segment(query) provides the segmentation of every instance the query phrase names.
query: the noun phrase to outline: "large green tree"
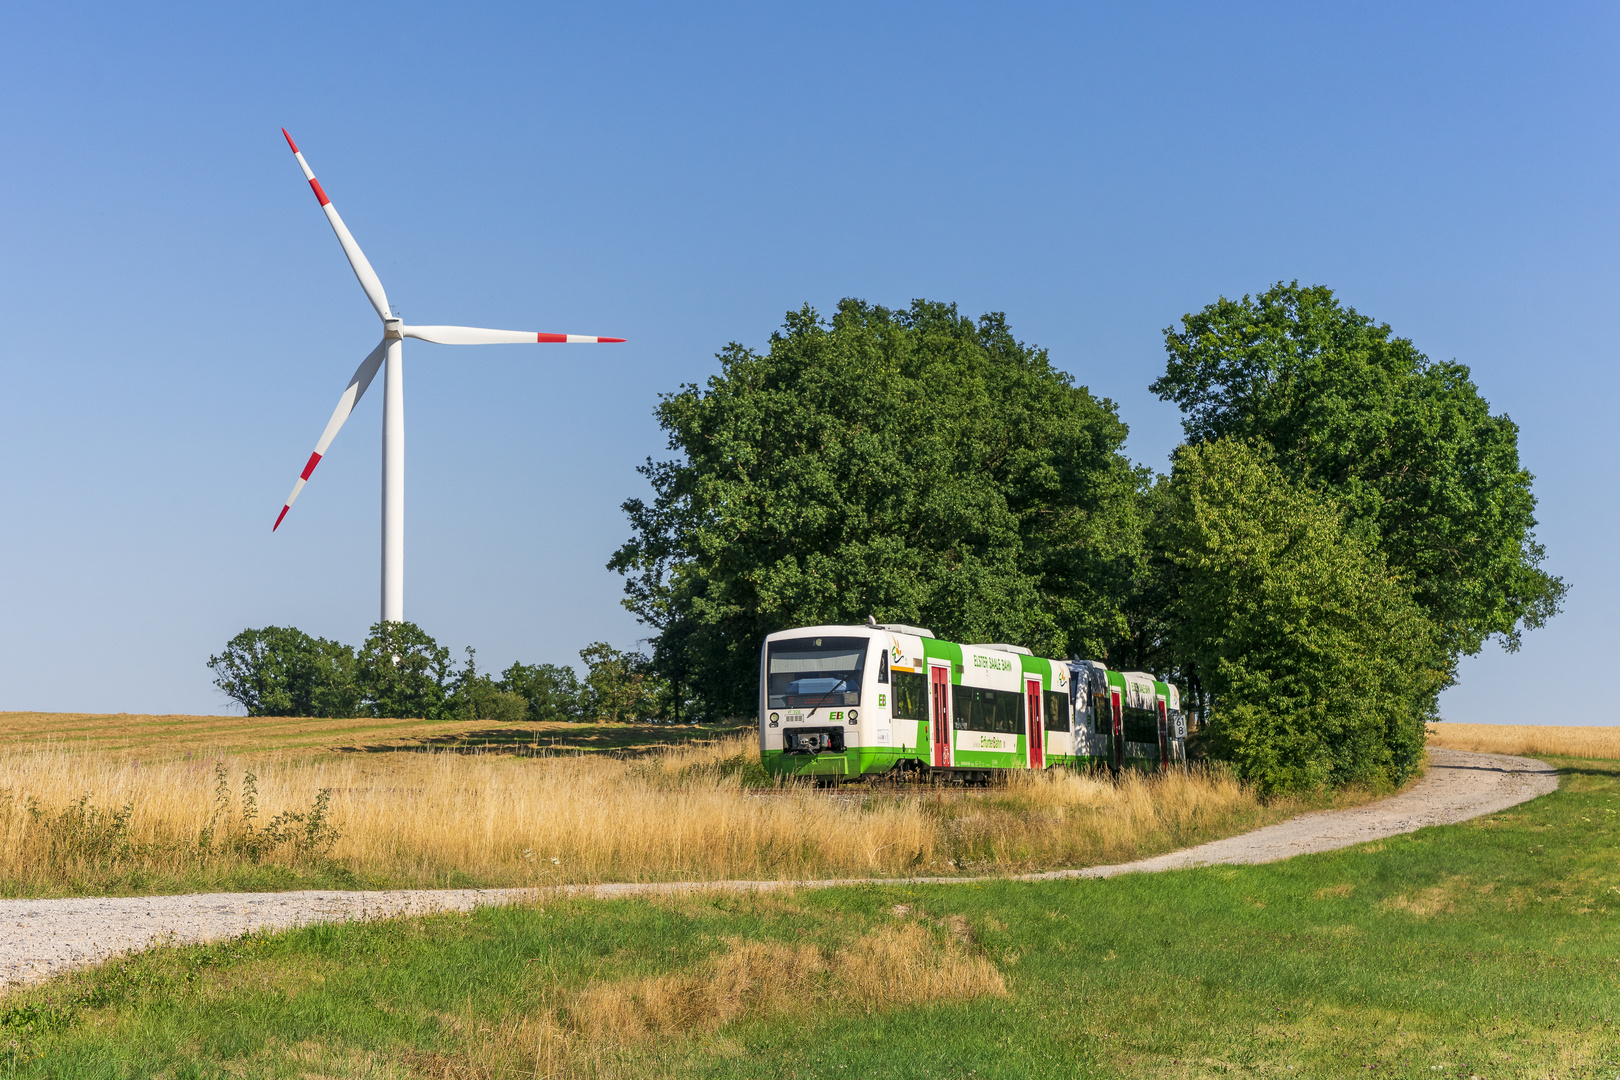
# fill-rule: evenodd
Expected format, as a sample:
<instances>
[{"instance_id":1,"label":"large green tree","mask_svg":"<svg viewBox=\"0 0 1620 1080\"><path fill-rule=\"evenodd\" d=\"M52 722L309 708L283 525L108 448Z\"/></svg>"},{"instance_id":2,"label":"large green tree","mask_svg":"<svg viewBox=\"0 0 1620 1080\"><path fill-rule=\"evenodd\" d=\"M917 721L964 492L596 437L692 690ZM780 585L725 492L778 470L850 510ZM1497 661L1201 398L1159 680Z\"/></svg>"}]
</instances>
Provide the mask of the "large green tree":
<instances>
[{"instance_id":1,"label":"large green tree","mask_svg":"<svg viewBox=\"0 0 1620 1080\"><path fill-rule=\"evenodd\" d=\"M1118 606L1141 538L1135 496L1142 479L1119 452L1127 433L1111 402L1095 397L1052 366L1045 351L1016 340L1002 315L966 318L952 305L919 301L903 312L846 299L826 321L808 307L790 314L764 354L733 343L718 355L723 369L702 388L691 384L661 399L656 414L676 457L644 466L655 496L624 503L634 534L608 564L626 576L626 606L658 631L653 660L684 701L708 716L750 712L757 687L758 648L765 633L794 625L856 622L866 617L922 624L949 638L1016 642L1046 654L1097 653L1124 630Z\"/></svg>"},{"instance_id":2,"label":"large green tree","mask_svg":"<svg viewBox=\"0 0 1620 1080\"><path fill-rule=\"evenodd\" d=\"M1431 361L1389 327L1342 305L1326 287L1300 287L1296 281L1235 302L1223 298L1165 331L1169 366L1150 389L1181 407L1188 441L1259 439L1287 478L1330 495L1348 508L1351 523L1411 584L1417 600L1439 627L1452 656L1476 653L1492 634L1516 650L1522 630L1540 626L1559 609L1566 585L1540 568L1545 553L1534 537L1532 477L1518 462L1516 425L1505 415L1493 415L1462 363Z\"/></svg>"},{"instance_id":3,"label":"large green tree","mask_svg":"<svg viewBox=\"0 0 1620 1080\"><path fill-rule=\"evenodd\" d=\"M215 673L215 685L253 716L343 717L353 715L360 699L356 683L356 659L353 649L335 641L311 636L293 627L271 627L247 629L230 639L221 655L208 657L207 666Z\"/></svg>"},{"instance_id":4,"label":"large green tree","mask_svg":"<svg viewBox=\"0 0 1620 1080\"><path fill-rule=\"evenodd\" d=\"M1342 505L1288 479L1262 446L1224 438L1179 448L1148 533L1166 603L1167 648L1213 694L1212 747L1267 793L1351 782L1400 782L1421 760L1425 728L1446 675L1449 660L1434 626L1380 554L1345 526Z\"/></svg>"},{"instance_id":5,"label":"large green tree","mask_svg":"<svg viewBox=\"0 0 1620 1080\"><path fill-rule=\"evenodd\" d=\"M409 622L380 622L373 625L357 659L357 682L366 713L376 717L438 719L454 718L456 672L448 648L440 645L416 624Z\"/></svg>"}]
</instances>

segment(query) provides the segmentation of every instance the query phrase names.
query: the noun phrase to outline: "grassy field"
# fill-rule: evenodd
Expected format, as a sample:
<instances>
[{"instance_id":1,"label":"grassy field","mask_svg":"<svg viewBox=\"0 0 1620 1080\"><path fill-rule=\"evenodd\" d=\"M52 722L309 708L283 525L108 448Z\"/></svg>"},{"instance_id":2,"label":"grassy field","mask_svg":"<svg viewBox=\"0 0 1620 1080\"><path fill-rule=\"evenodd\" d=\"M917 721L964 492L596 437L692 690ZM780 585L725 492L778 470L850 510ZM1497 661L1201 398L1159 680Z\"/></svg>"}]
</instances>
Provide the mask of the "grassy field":
<instances>
[{"instance_id":1,"label":"grassy field","mask_svg":"<svg viewBox=\"0 0 1620 1080\"><path fill-rule=\"evenodd\" d=\"M29 896L301 887L529 885L597 881L961 874L1092 864L1161 851L1258 826L1298 812L1303 802L1260 804L1249 790L1226 776L1195 772L1112 781L1063 771L1018 777L991 790L876 790L834 794L804 786L764 788L752 737L732 737L626 760L600 756L556 756L535 760L505 755L439 753L143 759L52 749L0 753L0 894Z\"/></svg>"},{"instance_id":2,"label":"grassy field","mask_svg":"<svg viewBox=\"0 0 1620 1080\"><path fill-rule=\"evenodd\" d=\"M1121 782L1059 770L1014 776L1006 785L976 790L856 786L833 792L771 785L761 769L753 732L650 726L507 725L487 732L472 726L401 722L102 717L45 718L13 714L0 755L0 895L31 896L341 887L538 885L610 881L954 875L1022 871L1120 861L1240 832L1319 806L1352 804L1374 793L1357 791L1262 804L1250 790L1218 771L1196 770L1149 778L1133 774Z\"/></svg>"},{"instance_id":3,"label":"grassy field","mask_svg":"<svg viewBox=\"0 0 1620 1080\"><path fill-rule=\"evenodd\" d=\"M1316 807L1353 804L1377 793L1356 791L1265 804L1219 770L1115 782L1063 772L1020 776L989 790L848 787L837 793L771 785L761 770L752 729L627 725L429 723L417 721L0 713L0 895L29 896L339 887L538 885L633 880L848 877L1004 873L1122 861L1244 831ZM1432 728L1435 745L1573 755L1620 754L1613 729L1517 728L1440 724Z\"/></svg>"},{"instance_id":4,"label":"grassy field","mask_svg":"<svg viewBox=\"0 0 1620 1080\"><path fill-rule=\"evenodd\" d=\"M1265 866L1204 869L1091 881L910 887L876 885L774 896L693 896L677 900L567 901L455 916L315 928L204 947L166 948L10 995L0 1005L14 1075L109 1077L461 1076L954 1077L1203 1076L1616 1077L1620 1060L1620 762L1561 759L1559 792L1485 819Z\"/></svg>"},{"instance_id":5,"label":"grassy field","mask_svg":"<svg viewBox=\"0 0 1620 1080\"><path fill-rule=\"evenodd\" d=\"M1547 755L1615 760L1620 759L1620 725L1601 727L1517 725L1463 724L1447 723L1430 725L1428 745L1461 750L1533 756Z\"/></svg>"},{"instance_id":6,"label":"grassy field","mask_svg":"<svg viewBox=\"0 0 1620 1080\"><path fill-rule=\"evenodd\" d=\"M285 755L354 754L436 749L464 752L495 752L531 756L553 753L603 753L632 756L755 730L750 727L685 726L650 724L492 723L361 718L327 719L275 717L0 712L0 743L11 749L52 748L155 755L161 759L211 751L250 755L274 753Z\"/></svg>"}]
</instances>

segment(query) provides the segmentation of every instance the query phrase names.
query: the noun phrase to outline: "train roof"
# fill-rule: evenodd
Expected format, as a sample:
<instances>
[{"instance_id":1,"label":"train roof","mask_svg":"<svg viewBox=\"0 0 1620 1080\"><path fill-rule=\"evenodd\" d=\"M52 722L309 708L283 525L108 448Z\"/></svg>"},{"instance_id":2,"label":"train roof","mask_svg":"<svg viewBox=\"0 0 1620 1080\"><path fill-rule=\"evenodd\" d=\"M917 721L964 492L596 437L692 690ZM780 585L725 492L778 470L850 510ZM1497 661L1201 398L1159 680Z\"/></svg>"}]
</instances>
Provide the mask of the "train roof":
<instances>
[{"instance_id":1,"label":"train roof","mask_svg":"<svg viewBox=\"0 0 1620 1080\"><path fill-rule=\"evenodd\" d=\"M897 637L907 637L935 643L933 648L953 649L967 651L1000 653L1019 657L1017 666L1026 671L1035 663L1050 665L1052 672L1062 668L1064 674L1063 683L1067 685L1068 661L1058 658L1038 656L1027 648L1005 643L959 643L935 637L926 629L902 624L885 623L881 624L826 624L785 629L766 634L765 643L780 640L815 636L838 637L864 637L871 639Z\"/></svg>"},{"instance_id":2,"label":"train roof","mask_svg":"<svg viewBox=\"0 0 1620 1080\"><path fill-rule=\"evenodd\" d=\"M1159 679L1151 673L1121 671L1110 669L1101 661L1085 659L1070 660L1070 667L1076 670L1089 669L1094 676L1101 676L1103 683L1129 693L1134 685L1140 693L1147 694L1146 686L1151 686L1153 695L1168 697L1172 708L1179 708L1179 691L1174 684Z\"/></svg>"}]
</instances>

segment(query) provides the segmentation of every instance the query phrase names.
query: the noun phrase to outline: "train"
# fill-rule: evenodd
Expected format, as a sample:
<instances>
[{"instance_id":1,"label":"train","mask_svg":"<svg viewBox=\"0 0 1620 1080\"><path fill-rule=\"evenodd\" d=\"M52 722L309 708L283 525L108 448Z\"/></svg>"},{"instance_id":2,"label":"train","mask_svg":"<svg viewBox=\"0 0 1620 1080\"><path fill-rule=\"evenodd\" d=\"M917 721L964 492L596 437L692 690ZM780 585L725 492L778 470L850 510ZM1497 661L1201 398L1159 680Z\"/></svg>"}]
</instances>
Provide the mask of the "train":
<instances>
[{"instance_id":1,"label":"train","mask_svg":"<svg viewBox=\"0 0 1620 1080\"><path fill-rule=\"evenodd\" d=\"M761 646L759 727L762 762L770 775L830 782L876 776L939 782L984 783L1011 771L1055 768L1161 770L1186 761L1186 724L1177 687L1147 673L1114 671L1099 661L1037 657L1028 648L1002 643L962 644L937 638L926 628L870 620L866 624L810 626L770 633Z\"/></svg>"}]
</instances>

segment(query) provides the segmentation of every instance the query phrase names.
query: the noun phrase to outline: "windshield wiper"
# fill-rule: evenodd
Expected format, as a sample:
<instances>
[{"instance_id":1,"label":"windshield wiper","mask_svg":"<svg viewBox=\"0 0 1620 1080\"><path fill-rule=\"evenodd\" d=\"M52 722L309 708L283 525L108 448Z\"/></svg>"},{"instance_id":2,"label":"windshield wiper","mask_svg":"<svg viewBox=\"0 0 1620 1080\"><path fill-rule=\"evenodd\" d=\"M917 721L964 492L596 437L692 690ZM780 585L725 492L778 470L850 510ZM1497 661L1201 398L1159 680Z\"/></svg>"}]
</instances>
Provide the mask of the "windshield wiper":
<instances>
[{"instance_id":1,"label":"windshield wiper","mask_svg":"<svg viewBox=\"0 0 1620 1080\"><path fill-rule=\"evenodd\" d=\"M847 679L840 681L837 686L823 694L821 704L813 707L806 714L806 721L810 718L817 709L829 703L827 699L834 693L844 692L847 693Z\"/></svg>"}]
</instances>

